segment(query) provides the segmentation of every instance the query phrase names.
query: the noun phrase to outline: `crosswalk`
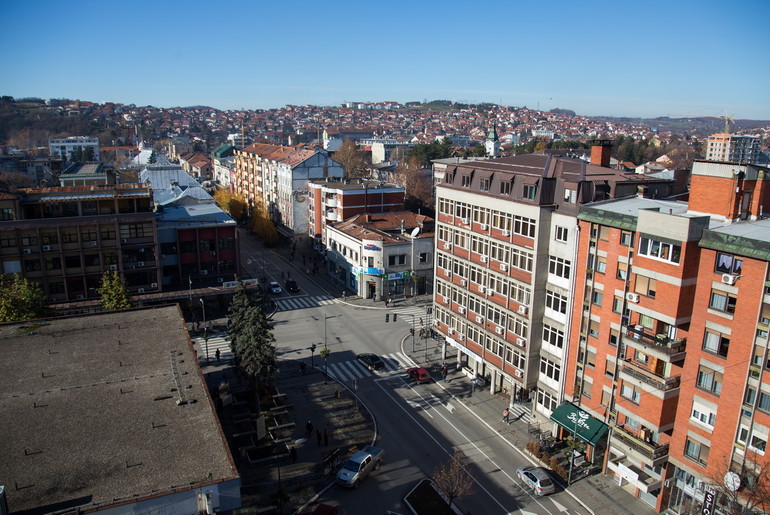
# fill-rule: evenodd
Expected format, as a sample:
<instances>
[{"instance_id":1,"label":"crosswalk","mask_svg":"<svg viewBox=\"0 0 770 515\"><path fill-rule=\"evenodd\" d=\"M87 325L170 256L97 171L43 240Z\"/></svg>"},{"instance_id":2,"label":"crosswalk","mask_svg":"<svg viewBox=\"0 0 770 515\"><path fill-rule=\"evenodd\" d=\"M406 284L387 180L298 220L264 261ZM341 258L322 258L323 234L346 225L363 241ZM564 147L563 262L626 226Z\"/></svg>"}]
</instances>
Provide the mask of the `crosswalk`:
<instances>
[{"instance_id":1,"label":"crosswalk","mask_svg":"<svg viewBox=\"0 0 770 515\"><path fill-rule=\"evenodd\" d=\"M328 364L328 370L329 376L337 380L344 381L350 381L356 379L361 379L367 377L389 375L395 372L400 373L404 373L407 368L413 366L411 360L401 353L393 353L380 356L385 364L384 370L380 370L376 372L369 371L366 367L357 360L351 360ZM323 360L317 360L316 365L323 370L324 365Z\"/></svg>"},{"instance_id":2,"label":"crosswalk","mask_svg":"<svg viewBox=\"0 0 770 515\"><path fill-rule=\"evenodd\" d=\"M274 298L278 311L289 311L299 309L303 309L327 305L336 303L339 301L330 295L320 295L316 296L299 296L280 298Z\"/></svg>"},{"instance_id":3,"label":"crosswalk","mask_svg":"<svg viewBox=\"0 0 770 515\"><path fill-rule=\"evenodd\" d=\"M509 408L511 412L510 419L511 421L519 420L528 423L531 417L531 409L529 404L515 404Z\"/></svg>"},{"instance_id":4,"label":"crosswalk","mask_svg":"<svg viewBox=\"0 0 770 515\"><path fill-rule=\"evenodd\" d=\"M219 363L228 363L232 362L234 357L225 333L215 333L209 335L208 342L202 337L197 337L193 339L194 344L200 349L198 354L200 359L205 361L207 356L206 352L208 351L209 362L216 363L216 351L219 350L220 354Z\"/></svg>"},{"instance_id":5,"label":"crosswalk","mask_svg":"<svg viewBox=\"0 0 770 515\"><path fill-rule=\"evenodd\" d=\"M430 324L432 316L426 313L426 306L405 307L401 308L397 307L391 309L390 313L401 317L398 321L402 321L412 327L418 327L416 328L424 327Z\"/></svg>"}]
</instances>

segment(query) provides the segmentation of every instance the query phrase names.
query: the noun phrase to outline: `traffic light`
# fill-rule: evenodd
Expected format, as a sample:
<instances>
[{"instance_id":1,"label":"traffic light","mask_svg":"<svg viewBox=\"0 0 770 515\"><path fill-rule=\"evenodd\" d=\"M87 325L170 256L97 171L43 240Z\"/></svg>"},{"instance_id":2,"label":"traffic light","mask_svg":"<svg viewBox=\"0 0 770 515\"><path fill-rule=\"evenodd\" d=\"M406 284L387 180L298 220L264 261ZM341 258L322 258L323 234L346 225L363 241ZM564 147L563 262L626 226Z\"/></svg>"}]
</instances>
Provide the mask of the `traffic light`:
<instances>
[{"instance_id":1,"label":"traffic light","mask_svg":"<svg viewBox=\"0 0 770 515\"><path fill-rule=\"evenodd\" d=\"M316 345L317 344L313 343L310 348L312 354L313 352L314 354L315 348L316 350Z\"/></svg>"},{"instance_id":2,"label":"traffic light","mask_svg":"<svg viewBox=\"0 0 770 515\"><path fill-rule=\"evenodd\" d=\"M413 336L415 332L415 329L414 328L410 328L410 332Z\"/></svg>"},{"instance_id":3,"label":"traffic light","mask_svg":"<svg viewBox=\"0 0 770 515\"><path fill-rule=\"evenodd\" d=\"M388 323L390 318L390 314L386 314L386 318L385 319L386 323Z\"/></svg>"},{"instance_id":4,"label":"traffic light","mask_svg":"<svg viewBox=\"0 0 770 515\"><path fill-rule=\"evenodd\" d=\"M393 317L394 322L398 321L397 320L397 313L396 315L394 312Z\"/></svg>"}]
</instances>

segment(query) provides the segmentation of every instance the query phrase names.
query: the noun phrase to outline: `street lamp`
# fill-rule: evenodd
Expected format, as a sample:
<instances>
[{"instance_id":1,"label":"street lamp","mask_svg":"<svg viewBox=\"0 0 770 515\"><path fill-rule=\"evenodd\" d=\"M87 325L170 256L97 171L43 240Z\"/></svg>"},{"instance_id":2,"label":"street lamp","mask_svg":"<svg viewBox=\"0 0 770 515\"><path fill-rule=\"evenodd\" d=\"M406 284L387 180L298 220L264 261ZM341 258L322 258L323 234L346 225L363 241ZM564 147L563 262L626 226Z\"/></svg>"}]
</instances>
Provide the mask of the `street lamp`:
<instances>
[{"instance_id":1,"label":"street lamp","mask_svg":"<svg viewBox=\"0 0 770 515\"><path fill-rule=\"evenodd\" d=\"M577 440L577 429L579 421L584 421L590 416L586 413L582 412L578 413L573 413L574 419L573 445L570 449L570 464L568 476L568 481L567 486L571 485L571 481L574 461L575 459L574 453L577 448L578 443Z\"/></svg>"},{"instance_id":2,"label":"street lamp","mask_svg":"<svg viewBox=\"0 0 770 515\"><path fill-rule=\"evenodd\" d=\"M200 298L199 300L202 307L202 311L204 328L204 338L205 344L206 360L206 364L210 363L209 362L208 336L207 324L206 319L205 308L205 304L203 298Z\"/></svg>"}]
</instances>

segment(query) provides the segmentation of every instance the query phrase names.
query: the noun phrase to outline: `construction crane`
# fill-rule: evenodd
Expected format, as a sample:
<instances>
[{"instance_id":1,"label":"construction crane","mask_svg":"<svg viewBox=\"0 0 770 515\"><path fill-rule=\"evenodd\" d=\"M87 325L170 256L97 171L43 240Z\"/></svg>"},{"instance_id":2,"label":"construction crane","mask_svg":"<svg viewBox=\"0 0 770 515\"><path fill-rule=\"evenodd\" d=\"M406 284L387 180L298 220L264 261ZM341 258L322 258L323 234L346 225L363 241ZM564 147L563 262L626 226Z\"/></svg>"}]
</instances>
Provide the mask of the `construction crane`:
<instances>
[{"instance_id":1,"label":"construction crane","mask_svg":"<svg viewBox=\"0 0 770 515\"><path fill-rule=\"evenodd\" d=\"M700 118L704 117L713 118L719 118L724 120L724 133L729 135L729 124L733 122L733 115L722 114L722 115L696 114L692 114L673 113L667 115L670 116L686 117L695 118Z\"/></svg>"}]
</instances>

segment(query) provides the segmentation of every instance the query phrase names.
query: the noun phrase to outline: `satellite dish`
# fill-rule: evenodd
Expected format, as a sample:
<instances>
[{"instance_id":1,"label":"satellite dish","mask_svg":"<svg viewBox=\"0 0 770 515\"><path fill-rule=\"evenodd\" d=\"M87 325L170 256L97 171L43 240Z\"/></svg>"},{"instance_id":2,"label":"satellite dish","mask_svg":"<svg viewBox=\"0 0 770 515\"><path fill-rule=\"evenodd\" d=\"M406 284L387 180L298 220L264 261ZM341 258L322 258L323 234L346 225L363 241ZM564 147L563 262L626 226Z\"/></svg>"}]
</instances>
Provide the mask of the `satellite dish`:
<instances>
[{"instance_id":1,"label":"satellite dish","mask_svg":"<svg viewBox=\"0 0 770 515\"><path fill-rule=\"evenodd\" d=\"M417 236L419 234L420 230L420 228L419 227L415 227L411 233L411 237L413 238Z\"/></svg>"},{"instance_id":2,"label":"satellite dish","mask_svg":"<svg viewBox=\"0 0 770 515\"><path fill-rule=\"evenodd\" d=\"M729 470L724 476L723 480L725 487L731 491L735 492L740 488L741 484L741 480L738 474Z\"/></svg>"}]
</instances>

